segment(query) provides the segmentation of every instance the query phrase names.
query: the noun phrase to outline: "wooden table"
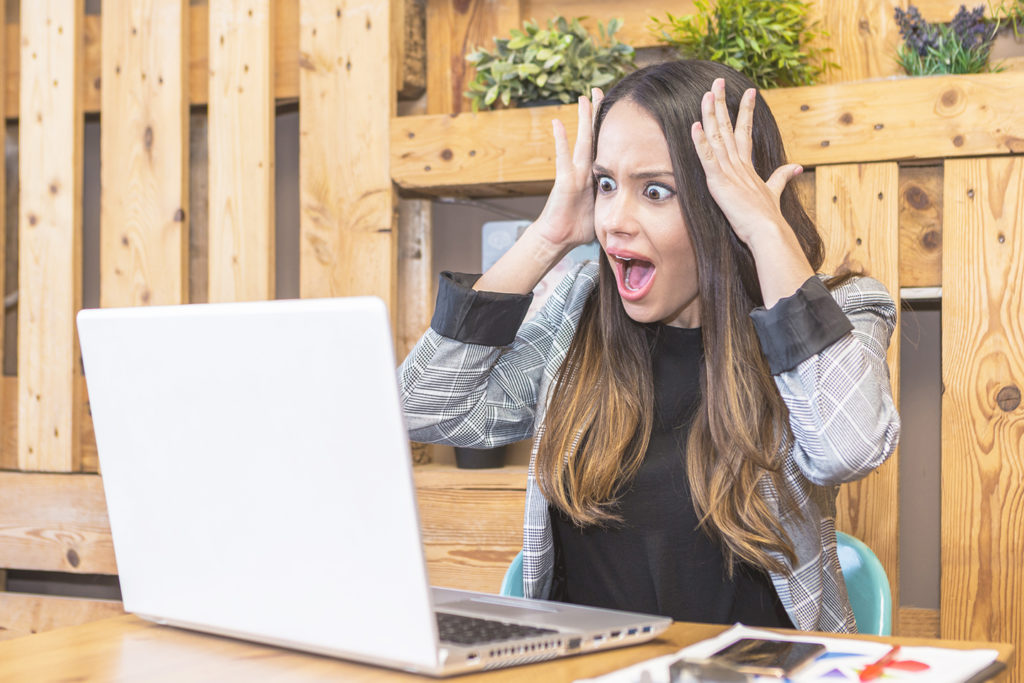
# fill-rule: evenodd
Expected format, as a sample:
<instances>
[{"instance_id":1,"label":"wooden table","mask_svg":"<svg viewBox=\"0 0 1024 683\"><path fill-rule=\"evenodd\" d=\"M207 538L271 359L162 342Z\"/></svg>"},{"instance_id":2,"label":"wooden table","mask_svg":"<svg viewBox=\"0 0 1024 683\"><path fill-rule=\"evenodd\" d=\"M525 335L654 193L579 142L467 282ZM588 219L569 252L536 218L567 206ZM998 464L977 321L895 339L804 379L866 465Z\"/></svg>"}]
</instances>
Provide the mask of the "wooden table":
<instances>
[{"instance_id":1,"label":"wooden table","mask_svg":"<svg viewBox=\"0 0 1024 683\"><path fill-rule=\"evenodd\" d=\"M0 642L0 682L9 683L55 681L219 681L349 681L360 682L427 681L432 679L405 673L152 624L129 614L82 625ZM700 640L714 636L724 630L725 626L677 622L659 638L647 644L455 678L456 683L524 681L555 682L599 675L650 658L671 653ZM999 660L1012 667L1013 646L1006 644L903 638L876 639L910 645L928 644L962 648L989 648L999 650Z\"/></svg>"}]
</instances>

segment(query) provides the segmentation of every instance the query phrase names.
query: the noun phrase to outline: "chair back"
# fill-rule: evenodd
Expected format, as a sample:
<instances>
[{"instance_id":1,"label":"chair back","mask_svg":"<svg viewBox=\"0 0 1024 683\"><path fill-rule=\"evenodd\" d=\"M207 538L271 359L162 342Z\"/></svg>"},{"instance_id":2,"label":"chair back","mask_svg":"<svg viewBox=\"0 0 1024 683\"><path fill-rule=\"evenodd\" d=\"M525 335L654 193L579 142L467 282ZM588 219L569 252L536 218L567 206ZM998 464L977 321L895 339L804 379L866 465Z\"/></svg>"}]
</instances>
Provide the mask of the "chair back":
<instances>
[{"instance_id":1,"label":"chair back","mask_svg":"<svg viewBox=\"0 0 1024 683\"><path fill-rule=\"evenodd\" d=\"M843 532L837 532L837 552L859 633L878 635L891 635L892 607L890 587L884 568L872 550L860 540ZM523 597L523 561L521 550L512 561L506 572L502 582L500 594L504 596Z\"/></svg>"},{"instance_id":2,"label":"chair back","mask_svg":"<svg viewBox=\"0 0 1024 683\"><path fill-rule=\"evenodd\" d=\"M515 557L508 568L503 579L499 595L511 597L523 597L524 593L523 588L523 561L522 550Z\"/></svg>"},{"instance_id":3,"label":"chair back","mask_svg":"<svg viewBox=\"0 0 1024 683\"><path fill-rule=\"evenodd\" d=\"M864 634L883 635L891 635L892 609L891 593L887 576L881 563L872 550L860 540L843 532L837 532L837 550L849 598L859 632Z\"/></svg>"}]
</instances>

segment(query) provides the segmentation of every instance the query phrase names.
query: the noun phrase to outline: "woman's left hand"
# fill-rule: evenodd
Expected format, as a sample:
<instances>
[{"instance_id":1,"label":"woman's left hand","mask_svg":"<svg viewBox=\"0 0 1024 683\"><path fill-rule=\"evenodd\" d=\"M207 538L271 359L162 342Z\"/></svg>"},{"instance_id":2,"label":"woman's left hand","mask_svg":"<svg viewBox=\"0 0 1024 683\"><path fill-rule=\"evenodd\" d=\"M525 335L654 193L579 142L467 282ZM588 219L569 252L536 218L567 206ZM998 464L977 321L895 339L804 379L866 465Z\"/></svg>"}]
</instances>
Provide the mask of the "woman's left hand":
<instances>
[{"instance_id":1,"label":"woman's left hand","mask_svg":"<svg viewBox=\"0 0 1024 683\"><path fill-rule=\"evenodd\" d=\"M767 181L762 180L752 164L752 125L756 94L754 89L747 89L742 96L734 131L726 103L724 79L716 79L702 100L702 121L695 122L691 129L692 138L706 175L708 188L738 237L751 248L759 237L771 235L781 228L789 229L780 209L780 197L788 182L801 172L802 168L796 164L787 164L776 169Z\"/></svg>"}]
</instances>

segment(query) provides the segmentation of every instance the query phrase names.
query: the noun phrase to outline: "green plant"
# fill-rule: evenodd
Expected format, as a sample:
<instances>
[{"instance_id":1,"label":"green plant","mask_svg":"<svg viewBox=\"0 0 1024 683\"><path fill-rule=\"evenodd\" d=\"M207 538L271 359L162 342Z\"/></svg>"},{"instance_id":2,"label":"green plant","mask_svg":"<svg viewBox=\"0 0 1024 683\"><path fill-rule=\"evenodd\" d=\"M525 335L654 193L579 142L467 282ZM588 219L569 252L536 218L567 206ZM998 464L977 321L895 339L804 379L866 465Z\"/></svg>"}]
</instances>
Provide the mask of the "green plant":
<instances>
[{"instance_id":1,"label":"green plant","mask_svg":"<svg viewBox=\"0 0 1024 683\"><path fill-rule=\"evenodd\" d=\"M476 75L465 94L471 100L473 111L490 107L499 101L506 107L513 101L526 102L553 99L568 103L590 92L591 87L605 87L621 78L634 64L635 52L632 47L617 40L614 35L622 23L616 19L610 20L606 27L599 22L600 42L596 42L576 17L570 21L561 16L548 20L546 30L534 22L524 22L523 30L512 29L510 38L494 38L496 48L493 52L480 48L465 58L476 68Z\"/></svg>"},{"instance_id":2,"label":"green plant","mask_svg":"<svg viewBox=\"0 0 1024 683\"><path fill-rule=\"evenodd\" d=\"M1008 1L1004 0L1000 5L992 9L993 20L997 22L997 28L1004 20L1006 24L1011 27L1015 37L1019 37L1024 29L1024 0L1016 0Z\"/></svg>"},{"instance_id":3,"label":"green plant","mask_svg":"<svg viewBox=\"0 0 1024 683\"><path fill-rule=\"evenodd\" d=\"M706 0L695 0L696 14L681 16L667 15L667 22L652 17L651 31L658 33L684 57L711 60L730 66L748 76L760 88L812 85L825 70L838 67L824 58L831 49L815 47L813 40L829 35L819 28L819 22L810 20L808 3L801 0L718 0L713 6Z\"/></svg>"},{"instance_id":4,"label":"green plant","mask_svg":"<svg viewBox=\"0 0 1024 683\"><path fill-rule=\"evenodd\" d=\"M991 46L999 23L992 25L983 18L984 6L979 6L970 12L962 5L950 24L930 23L924 19L914 5L909 5L907 9L895 8L894 13L903 41L897 50L897 61L907 74L914 76L942 74L969 74L1001 69L990 69L988 63Z\"/></svg>"}]
</instances>

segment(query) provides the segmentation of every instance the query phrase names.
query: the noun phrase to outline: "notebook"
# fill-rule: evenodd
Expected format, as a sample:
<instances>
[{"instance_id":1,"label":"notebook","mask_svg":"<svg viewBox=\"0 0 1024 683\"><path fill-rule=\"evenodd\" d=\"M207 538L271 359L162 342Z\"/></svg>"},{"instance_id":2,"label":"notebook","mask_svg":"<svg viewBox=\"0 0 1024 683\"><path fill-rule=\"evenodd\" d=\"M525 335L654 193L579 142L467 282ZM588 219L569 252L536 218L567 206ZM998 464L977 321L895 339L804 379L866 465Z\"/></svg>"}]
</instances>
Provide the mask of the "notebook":
<instances>
[{"instance_id":1,"label":"notebook","mask_svg":"<svg viewBox=\"0 0 1024 683\"><path fill-rule=\"evenodd\" d=\"M77 317L81 349L125 610L155 622L438 676L506 666L647 641L669 626L668 618L429 587L406 431L401 414L387 309L378 298L355 298L82 310Z\"/></svg>"}]
</instances>

